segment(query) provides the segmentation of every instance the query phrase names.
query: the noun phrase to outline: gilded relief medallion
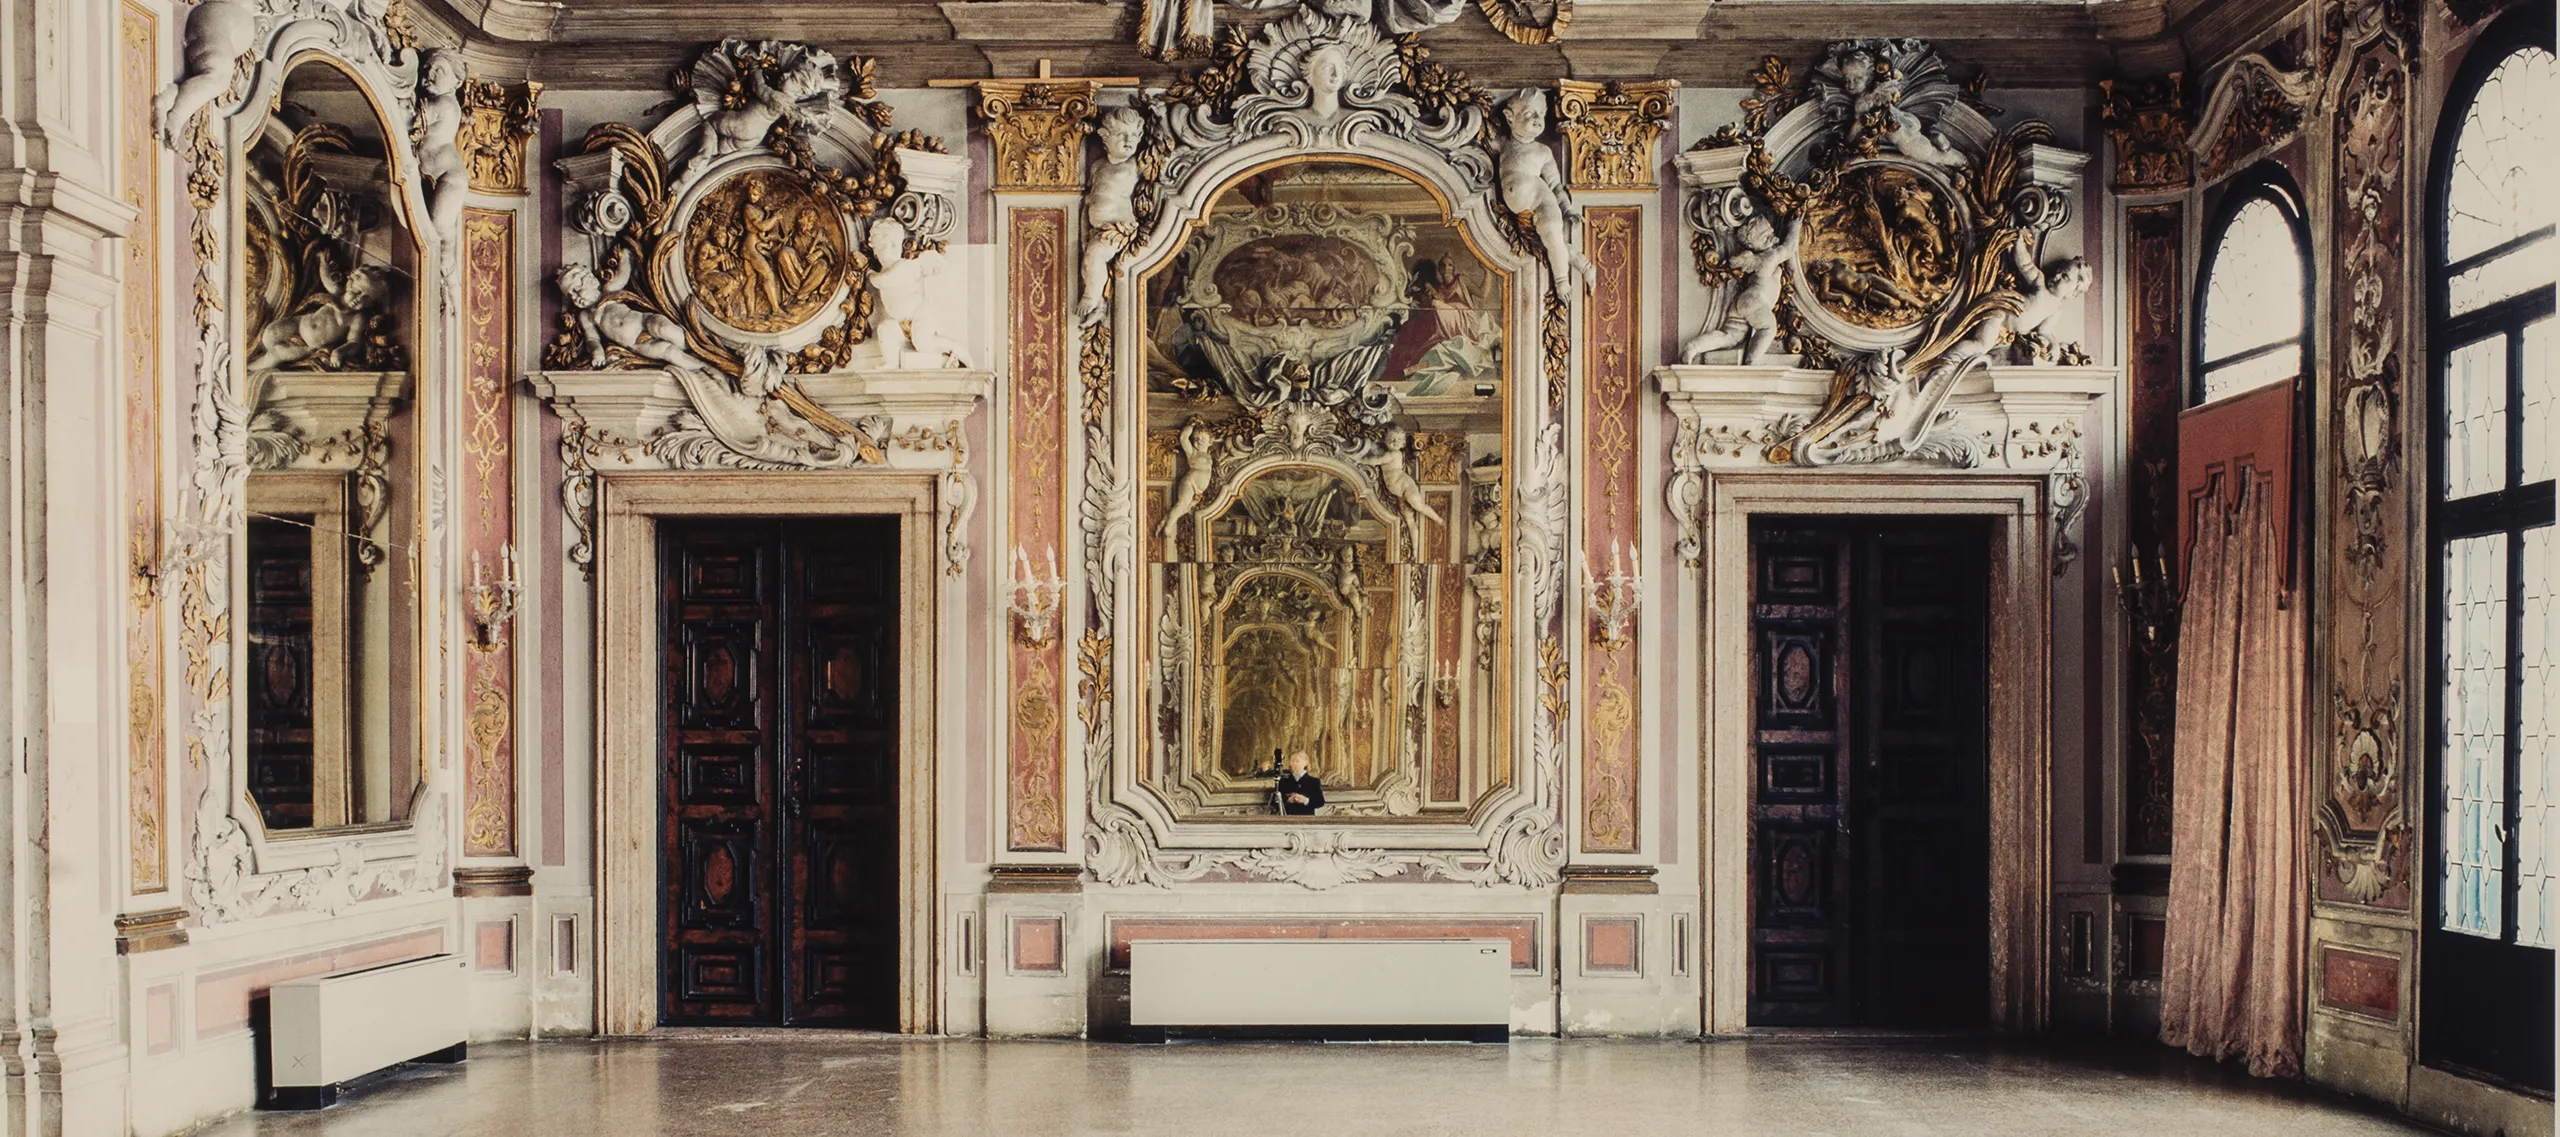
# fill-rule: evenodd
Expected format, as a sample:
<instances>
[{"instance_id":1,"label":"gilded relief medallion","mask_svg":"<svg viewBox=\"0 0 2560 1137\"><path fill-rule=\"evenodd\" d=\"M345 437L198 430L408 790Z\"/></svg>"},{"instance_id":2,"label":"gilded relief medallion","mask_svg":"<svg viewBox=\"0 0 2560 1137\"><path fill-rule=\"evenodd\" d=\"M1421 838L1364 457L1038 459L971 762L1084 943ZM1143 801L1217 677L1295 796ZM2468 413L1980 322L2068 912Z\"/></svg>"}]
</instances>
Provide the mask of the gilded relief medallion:
<instances>
[{"instance_id":1,"label":"gilded relief medallion","mask_svg":"<svg viewBox=\"0 0 2560 1137\"><path fill-rule=\"evenodd\" d=\"M841 215L788 170L758 169L738 174L709 192L694 210L683 237L685 264L695 300L714 318L739 331L767 335L788 332L820 316L837 300L848 278L848 245Z\"/></svg>"},{"instance_id":2,"label":"gilded relief medallion","mask_svg":"<svg viewBox=\"0 0 2560 1137\"><path fill-rule=\"evenodd\" d=\"M1958 217L1948 191L1927 175L1898 162L1859 165L1841 173L1831 189L1808 202L1800 266L1807 292L1824 310L1856 326L1879 330L1902 329L1921 322L1955 291L1962 252Z\"/></svg>"}]
</instances>

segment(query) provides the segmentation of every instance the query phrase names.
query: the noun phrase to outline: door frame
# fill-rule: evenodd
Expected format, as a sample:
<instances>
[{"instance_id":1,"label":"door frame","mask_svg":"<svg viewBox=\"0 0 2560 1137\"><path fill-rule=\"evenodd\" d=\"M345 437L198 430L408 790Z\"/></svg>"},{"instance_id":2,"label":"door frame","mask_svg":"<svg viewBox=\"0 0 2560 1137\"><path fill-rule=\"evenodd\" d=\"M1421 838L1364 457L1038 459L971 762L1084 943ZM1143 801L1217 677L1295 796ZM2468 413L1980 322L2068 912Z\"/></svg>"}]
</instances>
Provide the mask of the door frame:
<instances>
[{"instance_id":1,"label":"door frame","mask_svg":"<svg viewBox=\"0 0 2560 1137\"><path fill-rule=\"evenodd\" d=\"M2047 477L1983 474L1841 474L1775 471L1711 474L1703 496L1702 537L1707 553L1701 705L1708 709L1701 741L1702 906L1708 917L1702 1020L1706 1034L1739 1034L1748 1030L1751 866L1748 859L1752 789L1750 658L1750 528L1754 515L1990 518L1988 631L1990 908L1988 1021L1997 1029L2021 1033L2043 1029L2049 1014L2051 672L2049 625L2053 570L2050 484Z\"/></svg>"},{"instance_id":2,"label":"door frame","mask_svg":"<svg viewBox=\"0 0 2560 1137\"><path fill-rule=\"evenodd\" d=\"M657 1025L660 885L658 732L661 708L659 522L667 518L897 516L900 520L899 710L899 1029L906 1034L938 1030L936 877L934 683L941 552L935 537L937 480L934 472L789 473L722 471L634 471L597 476L596 639L596 780L597 948L596 1032L605 1036L643 1034Z\"/></svg>"}]
</instances>

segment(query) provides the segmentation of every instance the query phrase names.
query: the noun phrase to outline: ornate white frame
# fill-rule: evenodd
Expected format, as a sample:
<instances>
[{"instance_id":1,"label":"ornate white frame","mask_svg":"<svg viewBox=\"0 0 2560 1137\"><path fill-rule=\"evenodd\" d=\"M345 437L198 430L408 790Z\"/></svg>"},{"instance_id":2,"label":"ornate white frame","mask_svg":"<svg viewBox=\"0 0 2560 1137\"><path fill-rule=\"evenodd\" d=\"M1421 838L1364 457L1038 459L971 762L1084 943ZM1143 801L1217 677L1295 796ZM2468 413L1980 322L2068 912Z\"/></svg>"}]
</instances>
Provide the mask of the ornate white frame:
<instances>
[{"instance_id":1,"label":"ornate white frame","mask_svg":"<svg viewBox=\"0 0 2560 1137\"><path fill-rule=\"evenodd\" d=\"M1089 425L1074 449L1085 552L1074 581L1088 598L1084 641L1107 670L1083 695L1091 727L1078 723L1087 797L1083 862L1105 886L1237 880L1285 882L1316 890L1377 878L1543 888L1558 880L1566 857L1567 721L1563 690L1547 692L1538 649L1560 654L1568 504L1563 424L1540 343L1549 287L1540 261L1502 237L1491 157L1474 143L1477 110L1451 107L1437 121L1378 110L1391 102L1410 112L1393 53L1374 51L1366 24L1304 12L1265 27L1254 61L1280 71L1308 53L1290 50L1291 40L1333 38L1362 69L1343 85L1341 106L1325 109L1302 76L1263 74L1227 117L1178 104L1149 125L1173 141L1157 222L1129 244L1113 270L1108 418ZM1143 279L1180 251L1224 186L1275 165L1326 160L1392 169L1431 190L1496 271L1506 274L1510 409L1505 456L1515 478L1505 618L1514 621L1510 647L1514 779L1455 822L1370 821L1336 826L1181 819L1132 766L1149 749L1140 640L1150 634L1134 563L1145 428Z\"/></svg>"},{"instance_id":2,"label":"ornate white frame","mask_svg":"<svg viewBox=\"0 0 2560 1137\"><path fill-rule=\"evenodd\" d=\"M412 134L421 56L378 16L324 0L204 0L189 17L186 55L191 66L163 99L206 75L229 75L228 85L183 120L163 123L164 135L191 163L190 182L198 198L191 233L196 250L196 386L191 401L190 481L156 578L178 598L189 683L182 702L187 753L203 762L206 782L193 812L186 875L189 902L200 924L213 925L292 911L335 912L357 903L444 887L451 833L444 764L428 760L459 730L456 707L440 693L455 688L459 662L444 648L459 635L459 607L435 602L448 586L442 471L452 465L450 424L459 390L419 391L422 513L429 535L417 565L425 650L418 670L420 779L407 819L286 837L266 834L240 775L244 755L233 725L245 714L246 690L231 680L246 667L246 645L234 619L246 556L241 534L248 468L243 345L258 331L243 327L237 276L245 238L239 185L245 156L289 73L308 60L326 60L354 80L381 120L397 206L420 240L417 342L407 345L414 375L442 374L459 329L443 263L452 251L433 231Z\"/></svg>"}]
</instances>

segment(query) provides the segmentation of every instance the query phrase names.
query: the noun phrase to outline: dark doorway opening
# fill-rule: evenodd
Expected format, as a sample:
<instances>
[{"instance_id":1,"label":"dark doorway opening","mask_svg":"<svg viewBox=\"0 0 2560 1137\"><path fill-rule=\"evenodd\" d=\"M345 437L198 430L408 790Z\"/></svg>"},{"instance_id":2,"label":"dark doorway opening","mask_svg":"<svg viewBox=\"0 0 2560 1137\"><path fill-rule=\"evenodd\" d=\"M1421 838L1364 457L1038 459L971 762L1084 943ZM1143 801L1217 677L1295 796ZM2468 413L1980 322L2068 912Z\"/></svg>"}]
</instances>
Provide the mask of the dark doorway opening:
<instances>
[{"instance_id":1,"label":"dark doorway opening","mask_svg":"<svg viewBox=\"0 0 2560 1137\"><path fill-rule=\"evenodd\" d=\"M1955 518L1760 518L1751 528L1752 822L1750 836L1751 1024L1967 1029L1987 1024L1989 983L1988 712L1989 529L1981 522Z\"/></svg>"},{"instance_id":2,"label":"dark doorway opening","mask_svg":"<svg viewBox=\"0 0 2560 1137\"><path fill-rule=\"evenodd\" d=\"M660 1021L670 1024L754 1024L898 1029L898 688L899 550L897 518L729 519L665 523L660 530L662 675Z\"/></svg>"}]
</instances>

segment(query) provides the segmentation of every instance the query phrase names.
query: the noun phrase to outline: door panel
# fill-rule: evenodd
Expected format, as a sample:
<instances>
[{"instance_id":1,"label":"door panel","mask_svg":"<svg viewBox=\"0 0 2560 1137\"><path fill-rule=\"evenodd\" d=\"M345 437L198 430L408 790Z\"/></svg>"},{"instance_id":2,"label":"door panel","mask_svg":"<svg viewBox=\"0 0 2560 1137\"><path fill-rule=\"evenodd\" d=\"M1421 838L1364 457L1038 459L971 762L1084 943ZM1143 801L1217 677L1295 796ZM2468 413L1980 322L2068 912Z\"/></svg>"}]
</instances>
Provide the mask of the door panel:
<instances>
[{"instance_id":1,"label":"door panel","mask_svg":"<svg viewBox=\"0 0 2560 1137\"><path fill-rule=\"evenodd\" d=\"M1970 1026L1982 1023L1988 998L1987 713L1987 534L1973 526L1935 522L1875 529L1860 534L1856 565L1862 604L1855 624L1862 669L1855 682L1862 793L1854 807L1863 880L1869 893L1861 908L1866 1023L1893 1026Z\"/></svg>"},{"instance_id":2,"label":"door panel","mask_svg":"<svg viewBox=\"0 0 2560 1137\"><path fill-rule=\"evenodd\" d=\"M662 531L666 689L664 796L662 1018L668 1022L746 1022L897 1028L897 718L898 534L893 517L796 521L709 521L667 525Z\"/></svg>"},{"instance_id":3,"label":"door panel","mask_svg":"<svg viewBox=\"0 0 2560 1137\"><path fill-rule=\"evenodd\" d=\"M666 706L662 731L664 843L661 868L664 951L661 1018L670 1023L771 1022L780 1010L768 963L782 929L777 904L772 670L768 643L776 613L767 527L736 522L667 526L661 547Z\"/></svg>"},{"instance_id":4,"label":"door panel","mask_svg":"<svg viewBox=\"0 0 2560 1137\"><path fill-rule=\"evenodd\" d=\"M1756 794L1752 828L1754 985L1748 1009L1753 1024L1826 1025L1855 1021L1854 999L1845 982L1852 976L1846 847L1851 766L1842 759L1849 740L1840 701L1846 681L1848 542L1838 533L1804 527L1756 532L1753 613Z\"/></svg>"},{"instance_id":5,"label":"door panel","mask_svg":"<svg viewBox=\"0 0 2560 1137\"><path fill-rule=\"evenodd\" d=\"M794 967L788 1006L791 1021L896 1029L897 816L896 647L898 600L896 520L890 518L864 518L799 528L784 544L791 585L786 608L791 631L792 804L784 838L791 857Z\"/></svg>"},{"instance_id":6,"label":"door panel","mask_svg":"<svg viewBox=\"0 0 2560 1137\"><path fill-rule=\"evenodd\" d=\"M1755 523L1753 543L1753 983L1749 1019L1759 1025L1979 1026L1987 1000L1987 730L1986 726L1987 532L1966 523L1865 520Z\"/></svg>"}]
</instances>

